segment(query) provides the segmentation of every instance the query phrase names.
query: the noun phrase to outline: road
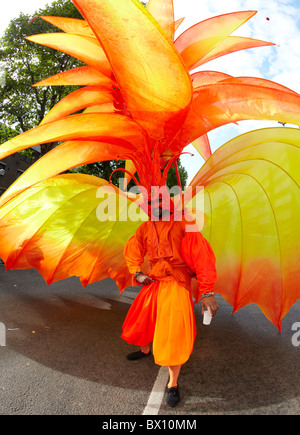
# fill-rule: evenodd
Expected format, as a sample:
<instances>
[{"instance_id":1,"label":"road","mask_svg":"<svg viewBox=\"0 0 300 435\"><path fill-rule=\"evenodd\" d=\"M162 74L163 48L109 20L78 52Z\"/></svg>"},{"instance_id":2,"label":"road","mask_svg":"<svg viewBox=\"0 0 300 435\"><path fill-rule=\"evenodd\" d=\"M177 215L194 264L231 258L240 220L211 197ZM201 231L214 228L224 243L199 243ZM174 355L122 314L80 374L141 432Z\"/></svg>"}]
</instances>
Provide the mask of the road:
<instances>
[{"instance_id":1,"label":"road","mask_svg":"<svg viewBox=\"0 0 300 435\"><path fill-rule=\"evenodd\" d=\"M84 290L76 277L47 286L42 277L34 270L7 272L0 264L0 322L5 329L5 342L0 343L0 415L139 415L192 416L210 414L266 414L300 414L300 336L295 328L300 320L300 302L296 303L284 320L281 334L262 314L256 305L250 305L232 316L232 308L219 296L220 309L210 326L203 326L200 311L200 306L196 306L197 335L194 350L188 363L183 366L180 378L181 403L174 409L167 408L164 397L164 387L167 381L167 371L154 364L152 357L138 362L128 362L125 355L134 349L120 338L123 320L138 290L130 288L121 297L115 283L108 279L89 286Z\"/></svg>"}]
</instances>

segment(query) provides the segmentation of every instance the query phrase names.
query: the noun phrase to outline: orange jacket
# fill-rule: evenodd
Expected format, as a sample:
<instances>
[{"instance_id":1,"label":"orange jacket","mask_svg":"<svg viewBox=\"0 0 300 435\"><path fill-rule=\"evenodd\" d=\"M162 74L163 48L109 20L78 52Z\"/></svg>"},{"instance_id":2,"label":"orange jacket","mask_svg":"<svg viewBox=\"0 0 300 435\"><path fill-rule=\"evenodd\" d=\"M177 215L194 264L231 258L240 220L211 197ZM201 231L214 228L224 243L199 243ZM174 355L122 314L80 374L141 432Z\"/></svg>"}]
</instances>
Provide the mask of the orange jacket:
<instances>
[{"instance_id":1,"label":"orange jacket","mask_svg":"<svg viewBox=\"0 0 300 435\"><path fill-rule=\"evenodd\" d=\"M215 282L217 277L215 265L216 260L211 247L207 241L200 232L186 232L186 222L184 221L170 221L166 222L162 221L148 221L142 224L137 230L135 235L130 238L125 247L124 252L124 256L130 273L134 275L137 271L142 270L152 278L157 279L167 276L172 275L176 281L187 289L192 291L193 295L197 303L201 298L202 294L213 291ZM191 275L188 270L187 266L195 273L197 282L192 284ZM137 285L134 279L132 284ZM146 264L143 263L146 256Z\"/></svg>"}]
</instances>

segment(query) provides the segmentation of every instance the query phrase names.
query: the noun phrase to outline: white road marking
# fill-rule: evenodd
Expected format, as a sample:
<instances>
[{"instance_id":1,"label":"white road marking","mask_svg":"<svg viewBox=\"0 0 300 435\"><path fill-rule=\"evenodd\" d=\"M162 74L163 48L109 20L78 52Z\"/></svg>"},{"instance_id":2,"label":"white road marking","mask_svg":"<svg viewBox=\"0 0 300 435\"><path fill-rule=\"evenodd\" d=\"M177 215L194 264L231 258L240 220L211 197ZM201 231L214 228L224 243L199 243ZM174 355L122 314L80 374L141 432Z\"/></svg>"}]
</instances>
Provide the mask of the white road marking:
<instances>
[{"instance_id":1,"label":"white road marking","mask_svg":"<svg viewBox=\"0 0 300 435\"><path fill-rule=\"evenodd\" d=\"M158 413L165 395L166 386L168 379L168 373L169 375L168 367L161 367L159 371L155 382L146 406L144 410L142 415L158 415Z\"/></svg>"},{"instance_id":2,"label":"white road marking","mask_svg":"<svg viewBox=\"0 0 300 435\"><path fill-rule=\"evenodd\" d=\"M168 380L169 372L168 367L160 367L157 377L151 392L146 406L144 410L142 415L158 415L162 402L165 396L166 386ZM121 302L126 303L131 305L133 301L136 296L136 292L125 291L127 292L117 298L110 298L110 300L117 300Z\"/></svg>"}]
</instances>

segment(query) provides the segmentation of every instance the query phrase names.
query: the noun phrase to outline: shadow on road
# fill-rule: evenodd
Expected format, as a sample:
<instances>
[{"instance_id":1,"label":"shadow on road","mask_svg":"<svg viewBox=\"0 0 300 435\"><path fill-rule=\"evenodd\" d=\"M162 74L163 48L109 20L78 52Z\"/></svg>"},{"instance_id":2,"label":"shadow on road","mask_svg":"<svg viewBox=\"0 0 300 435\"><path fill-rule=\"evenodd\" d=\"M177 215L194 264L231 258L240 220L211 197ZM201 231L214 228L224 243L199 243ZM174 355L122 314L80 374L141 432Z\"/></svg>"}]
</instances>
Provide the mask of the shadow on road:
<instances>
[{"instance_id":1,"label":"shadow on road","mask_svg":"<svg viewBox=\"0 0 300 435\"><path fill-rule=\"evenodd\" d=\"M102 297L101 286L110 285L107 281L91 286L88 293L92 300L81 298L85 291L72 280L68 280L61 284L48 287L37 278L32 282L23 285L19 274L16 286L9 289L7 285L0 288L1 315L0 320L15 331L8 332L7 346L17 352L47 367L60 372L87 380L115 387L151 391L157 372L152 359L145 359L142 364L128 362L124 356L133 348L120 339L123 321L129 308L128 304ZM300 394L300 369L299 348L293 347L288 334L281 334L252 307L232 316L228 304L220 299L220 312L209 327L202 326L199 308L196 308L197 326L198 330L193 354L181 372L181 384L183 392L182 405L188 408L189 414L198 413L200 408L202 413L224 413L276 405L297 398ZM36 296L33 285L39 284Z\"/></svg>"}]
</instances>

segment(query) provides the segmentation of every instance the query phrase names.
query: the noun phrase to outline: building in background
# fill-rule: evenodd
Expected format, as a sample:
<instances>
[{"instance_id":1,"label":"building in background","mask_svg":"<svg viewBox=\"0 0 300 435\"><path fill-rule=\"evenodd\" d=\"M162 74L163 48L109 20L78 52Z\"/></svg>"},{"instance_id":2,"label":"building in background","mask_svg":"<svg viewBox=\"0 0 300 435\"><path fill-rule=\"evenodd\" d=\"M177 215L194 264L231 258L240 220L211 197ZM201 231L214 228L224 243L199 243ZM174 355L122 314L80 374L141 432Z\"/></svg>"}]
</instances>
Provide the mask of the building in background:
<instances>
[{"instance_id":1,"label":"building in background","mask_svg":"<svg viewBox=\"0 0 300 435\"><path fill-rule=\"evenodd\" d=\"M31 153L31 157L20 153L17 153L8 157L4 159L0 160L0 197L8 187L24 172L39 158L40 154L39 148L35 147Z\"/></svg>"}]
</instances>

